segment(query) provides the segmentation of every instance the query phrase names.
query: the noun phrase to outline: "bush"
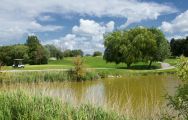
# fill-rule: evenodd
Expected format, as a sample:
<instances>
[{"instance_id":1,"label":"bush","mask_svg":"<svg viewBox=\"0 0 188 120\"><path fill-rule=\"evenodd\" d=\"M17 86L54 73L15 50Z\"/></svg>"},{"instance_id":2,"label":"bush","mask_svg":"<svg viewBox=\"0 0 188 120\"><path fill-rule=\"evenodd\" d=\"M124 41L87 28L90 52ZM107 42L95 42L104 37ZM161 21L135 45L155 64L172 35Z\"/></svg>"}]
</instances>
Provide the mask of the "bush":
<instances>
[{"instance_id":1,"label":"bush","mask_svg":"<svg viewBox=\"0 0 188 120\"><path fill-rule=\"evenodd\" d=\"M182 56L182 58L181 56L178 64L177 67L177 73L180 79L184 81L182 82L188 82L188 58Z\"/></svg>"},{"instance_id":2,"label":"bush","mask_svg":"<svg viewBox=\"0 0 188 120\"><path fill-rule=\"evenodd\" d=\"M170 114L168 113L164 115L164 118L167 119L172 119L176 118L177 119L181 119L185 120L184 119L188 120L188 59L184 57L181 57L179 62L178 65L177 69L177 73L179 77L182 81L182 84L178 87L174 96L167 95L168 104L166 105L169 107L173 110L174 110L176 114L174 115L175 114Z\"/></svg>"}]
</instances>

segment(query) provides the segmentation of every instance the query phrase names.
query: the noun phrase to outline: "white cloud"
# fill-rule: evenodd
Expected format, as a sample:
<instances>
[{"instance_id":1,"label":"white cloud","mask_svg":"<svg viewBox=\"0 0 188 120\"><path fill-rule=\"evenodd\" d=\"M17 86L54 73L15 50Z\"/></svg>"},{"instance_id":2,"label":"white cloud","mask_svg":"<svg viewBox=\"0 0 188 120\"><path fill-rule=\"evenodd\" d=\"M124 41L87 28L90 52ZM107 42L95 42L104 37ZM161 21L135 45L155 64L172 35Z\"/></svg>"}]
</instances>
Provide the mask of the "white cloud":
<instances>
[{"instance_id":1,"label":"white cloud","mask_svg":"<svg viewBox=\"0 0 188 120\"><path fill-rule=\"evenodd\" d=\"M112 21L106 24L100 24L92 20L88 20L80 19L80 23L79 26L74 26L72 29L72 34L68 34L64 37L62 37L58 39L52 40L45 43L43 44L53 44L58 47L62 49L62 50L69 49L81 49L85 52L83 53L90 53L90 54L94 52L95 51L102 51L104 50L103 39L103 35L108 32L110 32L114 30L114 25L116 24Z\"/></svg>"},{"instance_id":2,"label":"white cloud","mask_svg":"<svg viewBox=\"0 0 188 120\"><path fill-rule=\"evenodd\" d=\"M53 19L52 17L48 15L43 15L45 16L40 16L37 18L41 21L54 21L54 17Z\"/></svg>"},{"instance_id":3,"label":"white cloud","mask_svg":"<svg viewBox=\"0 0 188 120\"><path fill-rule=\"evenodd\" d=\"M60 26L56 26L50 25L47 26L39 24L36 20L39 19L47 20L51 18L48 16L41 18L42 13L53 13L62 14L66 16L68 14L74 14L94 16L101 17L103 16L118 17L127 19L125 26L135 22L139 22L142 20L155 19L159 16L163 14L167 14L172 13L176 11L176 9L170 6L156 3L152 2L143 2L139 0L86 0L44 0L46 1L38 0L34 0L30 1L26 0L1 0L0 9L0 32L1 36L0 40L5 39L15 39L15 36L19 38L20 36L31 31L38 32L51 31L56 30L60 28ZM108 29L113 29L113 23L109 23L107 30ZM7 33L8 30L11 33ZM91 30L87 32L92 32Z\"/></svg>"},{"instance_id":4,"label":"white cloud","mask_svg":"<svg viewBox=\"0 0 188 120\"><path fill-rule=\"evenodd\" d=\"M188 10L186 11L183 13L182 13L175 18L175 19L170 22L165 22L167 21L162 22L162 24L160 28L165 32L175 33L178 32L188 32L188 20L187 22L188 18Z\"/></svg>"},{"instance_id":5,"label":"white cloud","mask_svg":"<svg viewBox=\"0 0 188 120\"><path fill-rule=\"evenodd\" d=\"M112 32L114 29L115 24L114 21L110 21L110 22L106 24L106 31L108 32Z\"/></svg>"},{"instance_id":6,"label":"white cloud","mask_svg":"<svg viewBox=\"0 0 188 120\"><path fill-rule=\"evenodd\" d=\"M93 36L97 35L102 34L105 32L105 28L107 27L103 26L99 25L101 24L94 22L96 21L90 20L86 20L80 19L80 25L78 26L74 26L72 30L73 32L74 33L78 35L85 36Z\"/></svg>"},{"instance_id":7,"label":"white cloud","mask_svg":"<svg viewBox=\"0 0 188 120\"><path fill-rule=\"evenodd\" d=\"M170 40L173 38L185 38L188 34L188 10L186 10L186 11L177 16L175 19L170 22L165 22L167 21L162 22L162 24L159 28L164 31L167 35L167 39Z\"/></svg>"}]
</instances>

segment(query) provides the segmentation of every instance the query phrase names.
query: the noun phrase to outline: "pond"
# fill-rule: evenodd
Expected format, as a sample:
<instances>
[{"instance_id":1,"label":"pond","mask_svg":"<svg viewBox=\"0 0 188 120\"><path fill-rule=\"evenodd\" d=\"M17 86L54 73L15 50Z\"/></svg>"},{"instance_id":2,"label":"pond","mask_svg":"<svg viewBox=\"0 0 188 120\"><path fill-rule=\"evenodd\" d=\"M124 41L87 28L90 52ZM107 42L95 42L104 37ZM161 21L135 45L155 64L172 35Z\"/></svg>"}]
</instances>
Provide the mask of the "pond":
<instances>
[{"instance_id":1,"label":"pond","mask_svg":"<svg viewBox=\"0 0 188 120\"><path fill-rule=\"evenodd\" d=\"M175 89L178 85L179 81L177 79L174 75L148 75L142 76L140 75L136 76L129 76L122 78L111 78L100 80L95 81L75 82L61 82L63 83L57 82L52 83L22 84L12 84L8 85L2 84L1 89L11 90L20 89L20 88L35 94L41 94L49 96L61 98L63 102L70 103L74 105L78 105L82 103L89 103L109 108L112 108L122 112L129 110L130 112L138 110L139 111L144 109L146 110L150 110L154 109L157 105L162 105L165 101L164 95L168 93L172 95L174 93Z\"/></svg>"}]
</instances>

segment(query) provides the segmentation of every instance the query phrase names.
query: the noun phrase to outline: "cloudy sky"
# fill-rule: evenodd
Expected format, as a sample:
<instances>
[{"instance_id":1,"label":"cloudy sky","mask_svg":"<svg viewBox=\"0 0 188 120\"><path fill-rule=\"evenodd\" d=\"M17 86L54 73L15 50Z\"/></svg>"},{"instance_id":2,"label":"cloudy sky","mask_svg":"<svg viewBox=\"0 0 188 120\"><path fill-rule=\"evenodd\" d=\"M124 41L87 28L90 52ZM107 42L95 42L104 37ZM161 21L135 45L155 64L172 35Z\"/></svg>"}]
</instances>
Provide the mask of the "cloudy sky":
<instances>
[{"instance_id":1,"label":"cloudy sky","mask_svg":"<svg viewBox=\"0 0 188 120\"><path fill-rule=\"evenodd\" d=\"M12 44L25 43L28 35L37 35L43 44L53 44L62 49L62 50L69 49L82 49L86 53L91 53L97 50L104 51L103 40L103 34L114 30L121 29L129 29L136 26L157 27L163 31L169 40L173 37L183 37L188 35L188 0L0 0L0 45L7 45Z\"/></svg>"}]
</instances>

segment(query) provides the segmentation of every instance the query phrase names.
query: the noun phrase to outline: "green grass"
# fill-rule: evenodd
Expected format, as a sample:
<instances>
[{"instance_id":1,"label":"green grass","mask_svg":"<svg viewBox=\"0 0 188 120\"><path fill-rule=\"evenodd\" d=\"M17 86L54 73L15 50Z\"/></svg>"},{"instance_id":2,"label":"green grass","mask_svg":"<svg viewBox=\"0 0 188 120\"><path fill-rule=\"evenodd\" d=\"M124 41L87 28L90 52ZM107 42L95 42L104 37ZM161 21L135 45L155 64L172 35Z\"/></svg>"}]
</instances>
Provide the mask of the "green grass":
<instances>
[{"instance_id":1,"label":"green grass","mask_svg":"<svg viewBox=\"0 0 188 120\"><path fill-rule=\"evenodd\" d=\"M68 69L72 67L73 67L73 62L74 58L72 57L68 57L61 60L53 61L49 61L49 64L45 65L25 65L25 68L16 68L18 69L12 68L11 66L7 66L3 68L6 70L38 70L55 69ZM118 64L112 63L108 63L104 60L103 59L102 57L85 57L81 58L84 59L85 65L88 68L107 68L122 69L126 69L126 64L121 63L117 65ZM140 62L133 64L132 65L131 69L148 69L148 63ZM155 69L160 68L160 64L158 63L153 63L152 67L151 68L151 69Z\"/></svg>"},{"instance_id":2,"label":"green grass","mask_svg":"<svg viewBox=\"0 0 188 120\"><path fill-rule=\"evenodd\" d=\"M179 58L169 58L164 61L164 62L168 63L173 66L176 66L178 62Z\"/></svg>"},{"instance_id":3,"label":"green grass","mask_svg":"<svg viewBox=\"0 0 188 120\"><path fill-rule=\"evenodd\" d=\"M73 66L63 65L51 65L47 64L49 65L25 65L25 68L14 68L10 66L6 66L2 69L7 70L40 70L55 69L68 69L72 67Z\"/></svg>"},{"instance_id":4,"label":"green grass","mask_svg":"<svg viewBox=\"0 0 188 120\"><path fill-rule=\"evenodd\" d=\"M121 69L125 69L127 67L125 63L124 65L123 63L116 65L118 64L112 63L108 63L101 57L94 57L88 56L90 57L83 57L82 59L84 60L85 64L86 67L91 68L110 68ZM49 65L63 65L72 66L72 65L74 58L67 57L67 58L62 59L64 60L50 61L49 60ZM147 69L149 63L139 62L138 63L132 64L132 69ZM160 68L160 63L153 63L152 67L150 68L155 69Z\"/></svg>"},{"instance_id":5,"label":"green grass","mask_svg":"<svg viewBox=\"0 0 188 120\"><path fill-rule=\"evenodd\" d=\"M70 74L69 71L37 71L29 71L25 72L0 72L0 83L31 83L48 82L55 82L72 81L76 81L77 79L73 76L75 75ZM88 71L81 79L81 81L90 80L95 80L100 79L100 77L97 72L92 71Z\"/></svg>"},{"instance_id":6,"label":"green grass","mask_svg":"<svg viewBox=\"0 0 188 120\"><path fill-rule=\"evenodd\" d=\"M176 69L159 70L135 70L119 69L96 69L98 70L94 70L103 78L113 75L112 76L116 77L120 76L125 77L133 75L141 75L156 74L174 74L176 71Z\"/></svg>"},{"instance_id":7,"label":"green grass","mask_svg":"<svg viewBox=\"0 0 188 120\"><path fill-rule=\"evenodd\" d=\"M49 98L51 97L39 96L34 95L32 96L27 94L21 91L11 92L2 92L1 90L0 95L0 119L3 120L53 120L103 120L122 120L127 119L123 116L121 116L117 113L110 111L105 110L99 107L95 107L90 105L83 105L75 107L72 106L67 104L63 104L60 100Z\"/></svg>"},{"instance_id":8,"label":"green grass","mask_svg":"<svg viewBox=\"0 0 188 120\"><path fill-rule=\"evenodd\" d=\"M55 82L72 81L76 81L76 80L71 73L70 75L69 72L65 71L29 71L25 72L4 72L0 73L0 83L30 83L49 82ZM139 75L158 74L163 74L170 73L172 74L176 72L176 69L162 70L136 70L118 69L95 69L93 70L89 70L83 78L82 81L89 80L96 80L102 78L106 78L111 76L118 77L118 76L125 77L133 75Z\"/></svg>"},{"instance_id":9,"label":"green grass","mask_svg":"<svg viewBox=\"0 0 188 120\"><path fill-rule=\"evenodd\" d=\"M160 64L161 63L154 62L152 65L151 69L148 70L148 63L140 62L133 64L132 64L130 69L127 69L127 65L122 63L117 65L114 63L106 63L106 61L101 57L83 57L82 60L83 58L85 62L85 66L88 68L100 69L105 68L110 69L108 70L96 70L99 71L111 71L108 73L113 73L113 71L118 71L115 73L118 73L123 74L136 72L136 73L157 72L159 72L154 69L158 69L161 67ZM56 69L68 69L72 68L74 58L68 57L61 60L53 61L49 61L49 64L47 65L25 65L25 68L23 69L22 68L16 69L12 68L11 66L5 67L2 69L8 70L39 70ZM170 63L168 64L174 65L177 63L177 59L166 59L165 62ZM160 71L160 73L163 72L174 71L172 70L163 70L165 71Z\"/></svg>"}]
</instances>

